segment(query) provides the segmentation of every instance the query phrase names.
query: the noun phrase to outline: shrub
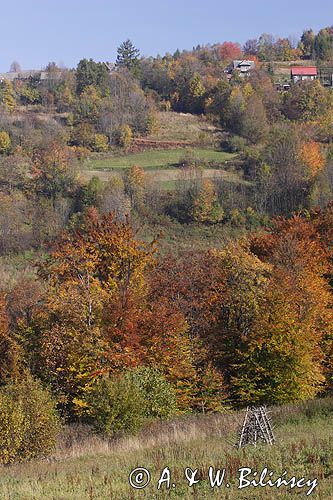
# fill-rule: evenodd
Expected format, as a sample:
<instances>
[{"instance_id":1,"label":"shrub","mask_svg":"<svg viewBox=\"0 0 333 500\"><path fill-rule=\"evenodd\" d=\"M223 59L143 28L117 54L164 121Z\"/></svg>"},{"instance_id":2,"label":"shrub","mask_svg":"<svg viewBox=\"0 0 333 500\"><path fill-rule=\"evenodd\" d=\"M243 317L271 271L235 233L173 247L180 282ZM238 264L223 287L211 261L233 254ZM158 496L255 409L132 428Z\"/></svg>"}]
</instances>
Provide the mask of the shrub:
<instances>
[{"instance_id":1,"label":"shrub","mask_svg":"<svg viewBox=\"0 0 333 500\"><path fill-rule=\"evenodd\" d=\"M125 149L126 149L131 145L133 137L133 133L131 127L128 125L125 125L121 126L117 134L117 142L119 146Z\"/></svg>"},{"instance_id":2,"label":"shrub","mask_svg":"<svg viewBox=\"0 0 333 500\"><path fill-rule=\"evenodd\" d=\"M95 129L91 124L83 122L77 125L71 130L71 134L70 141L71 145L76 146L84 147L89 149L93 149L93 147L95 140Z\"/></svg>"},{"instance_id":3,"label":"shrub","mask_svg":"<svg viewBox=\"0 0 333 500\"><path fill-rule=\"evenodd\" d=\"M12 396L1 391L0 396L0 464L9 464L19 459L19 452L22 441L22 437L25 432L24 412L21 406L16 402Z\"/></svg>"},{"instance_id":4,"label":"shrub","mask_svg":"<svg viewBox=\"0 0 333 500\"><path fill-rule=\"evenodd\" d=\"M247 140L242 137L235 135L230 137L222 142L221 146L224 151L232 153L236 153L244 151L247 145Z\"/></svg>"},{"instance_id":5,"label":"shrub","mask_svg":"<svg viewBox=\"0 0 333 500\"><path fill-rule=\"evenodd\" d=\"M80 161L84 161L85 160L89 157L90 151L89 149L83 146L71 146L70 149L74 154L76 158Z\"/></svg>"},{"instance_id":6,"label":"shrub","mask_svg":"<svg viewBox=\"0 0 333 500\"><path fill-rule=\"evenodd\" d=\"M237 209L232 209L229 215L229 217L231 225L240 227L241 226L245 225L246 221L246 220L243 214Z\"/></svg>"},{"instance_id":7,"label":"shrub","mask_svg":"<svg viewBox=\"0 0 333 500\"><path fill-rule=\"evenodd\" d=\"M54 449L60 427L60 422L55 409L54 404L48 392L41 385L39 381L35 380L32 377L28 376L17 384L11 383L1 388L0 393L0 463L5 464L16 462L20 462L41 456L44 456Z\"/></svg>"},{"instance_id":8,"label":"shrub","mask_svg":"<svg viewBox=\"0 0 333 500\"><path fill-rule=\"evenodd\" d=\"M145 418L144 405L144 401L141 392L137 390L136 384L122 376L100 380L92 391L86 397L88 409L89 420L96 430L109 436L126 432L135 432L142 426Z\"/></svg>"},{"instance_id":9,"label":"shrub","mask_svg":"<svg viewBox=\"0 0 333 500\"><path fill-rule=\"evenodd\" d=\"M137 432L148 419L161 418L166 418L176 413L176 394L172 387L158 371L150 368L141 367L126 372L119 376L100 380L92 391L86 397L89 420L96 430L110 436L128 432Z\"/></svg>"},{"instance_id":10,"label":"shrub","mask_svg":"<svg viewBox=\"0 0 333 500\"><path fill-rule=\"evenodd\" d=\"M94 139L94 141L92 147L93 151L98 152L107 152L109 148L109 143L108 138L106 135L102 134L95 134Z\"/></svg>"},{"instance_id":11,"label":"shrub","mask_svg":"<svg viewBox=\"0 0 333 500\"><path fill-rule=\"evenodd\" d=\"M246 222L249 227L257 227L261 225L262 219L261 214L260 214L253 209L252 207L248 207L245 212Z\"/></svg>"},{"instance_id":12,"label":"shrub","mask_svg":"<svg viewBox=\"0 0 333 500\"><path fill-rule=\"evenodd\" d=\"M36 104L41 102L41 95L39 91L35 88L32 87L28 85L21 90L20 94L20 98L23 104L27 105L28 104Z\"/></svg>"},{"instance_id":13,"label":"shrub","mask_svg":"<svg viewBox=\"0 0 333 500\"><path fill-rule=\"evenodd\" d=\"M146 130L147 134L153 134L158 132L159 130L160 125L157 116L154 114L152 113L148 115L146 125Z\"/></svg>"},{"instance_id":14,"label":"shrub","mask_svg":"<svg viewBox=\"0 0 333 500\"><path fill-rule=\"evenodd\" d=\"M139 368L126 372L125 378L136 386L144 399L145 415L148 418L167 418L175 414L177 410L176 399L176 394L174 388L169 384L161 373L156 369L145 367L139 367Z\"/></svg>"}]
</instances>

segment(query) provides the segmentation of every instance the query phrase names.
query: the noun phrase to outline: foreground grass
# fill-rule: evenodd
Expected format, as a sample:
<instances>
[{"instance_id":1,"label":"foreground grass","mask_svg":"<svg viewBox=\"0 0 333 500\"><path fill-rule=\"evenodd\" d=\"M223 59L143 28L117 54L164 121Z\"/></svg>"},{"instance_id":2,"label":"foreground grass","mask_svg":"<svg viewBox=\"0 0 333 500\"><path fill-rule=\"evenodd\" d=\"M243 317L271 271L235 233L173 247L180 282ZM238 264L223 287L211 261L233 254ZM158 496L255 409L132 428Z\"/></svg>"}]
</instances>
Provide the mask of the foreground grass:
<instances>
[{"instance_id":1,"label":"foreground grass","mask_svg":"<svg viewBox=\"0 0 333 500\"><path fill-rule=\"evenodd\" d=\"M274 472L274 479L286 470L288 478L294 476L310 479L318 478L318 486L311 495L311 498L327 500L333 498L333 399L291 407L278 408L273 411L272 418L277 425L276 434L277 441L273 447L262 446L238 450L231 445L236 439L236 431L242 420L242 415L227 415L200 417L184 417L172 422L151 426L138 436L120 440L114 444L94 437L75 436L73 428L51 462L37 462L0 470L0 499L39 500L128 499L145 498L149 499L162 498L202 499L215 498L237 499L288 498L293 494L305 499L308 488L290 490L289 488L252 488L238 489L238 468L249 467L259 472L265 467ZM130 471L137 467L144 467L151 472L151 482L145 489L136 490L129 485L128 478ZM224 486L212 488L207 480L207 470L209 466L221 469L225 468L230 488ZM199 483L190 488L183 473L186 467L198 470ZM167 490L165 482L159 491L157 485L164 467L169 467L171 474L171 487Z\"/></svg>"},{"instance_id":2,"label":"foreground grass","mask_svg":"<svg viewBox=\"0 0 333 500\"><path fill-rule=\"evenodd\" d=\"M99 170L122 169L137 165L145 169L162 169L175 167L187 153L188 149L182 148L181 149L159 150L148 150L143 152L130 154L121 156L114 156L99 158L92 158L87 160L85 166L87 170ZM190 149L198 159L206 163L209 162L219 163L223 167L226 161L229 161L235 158L235 154L209 149L198 148Z\"/></svg>"}]
</instances>

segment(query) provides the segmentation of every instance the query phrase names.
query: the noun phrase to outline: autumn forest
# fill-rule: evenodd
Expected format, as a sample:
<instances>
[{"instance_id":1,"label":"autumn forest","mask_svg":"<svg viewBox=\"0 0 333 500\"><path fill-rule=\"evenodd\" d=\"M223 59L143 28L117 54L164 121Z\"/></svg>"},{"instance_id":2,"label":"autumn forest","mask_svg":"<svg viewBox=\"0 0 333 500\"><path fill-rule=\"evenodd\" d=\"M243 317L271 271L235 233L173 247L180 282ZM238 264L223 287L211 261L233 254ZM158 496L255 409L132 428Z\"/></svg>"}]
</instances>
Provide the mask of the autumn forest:
<instances>
[{"instance_id":1,"label":"autumn forest","mask_svg":"<svg viewBox=\"0 0 333 500\"><path fill-rule=\"evenodd\" d=\"M297 41L265 34L242 45L232 42L204 45L162 56L145 57L130 39L121 43L116 62L81 59L75 68L65 68L51 62L42 70L26 71L16 62L0 78L0 464L11 464L52 454L62 428L78 425L111 439L137 432L151 423L189 415L227 414L254 405L285 405L332 396L333 386L333 85L333 26L317 31L305 30Z\"/></svg>"}]
</instances>

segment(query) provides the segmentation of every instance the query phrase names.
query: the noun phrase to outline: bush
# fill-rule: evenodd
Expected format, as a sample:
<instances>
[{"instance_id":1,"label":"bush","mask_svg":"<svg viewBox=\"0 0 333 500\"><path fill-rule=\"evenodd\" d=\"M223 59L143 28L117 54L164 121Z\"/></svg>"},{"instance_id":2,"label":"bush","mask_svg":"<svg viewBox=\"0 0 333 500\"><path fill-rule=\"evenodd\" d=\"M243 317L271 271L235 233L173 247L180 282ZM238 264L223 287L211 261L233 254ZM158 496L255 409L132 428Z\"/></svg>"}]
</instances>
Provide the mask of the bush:
<instances>
[{"instance_id":1,"label":"bush","mask_svg":"<svg viewBox=\"0 0 333 500\"><path fill-rule=\"evenodd\" d=\"M176 413L176 394L172 387L158 371L150 368L141 367L136 369L130 370L117 377L100 380L91 393L86 396L86 401L89 415L88 419L98 432L111 436L127 432L137 432L147 420L157 418L166 418Z\"/></svg>"},{"instance_id":2,"label":"bush","mask_svg":"<svg viewBox=\"0 0 333 500\"><path fill-rule=\"evenodd\" d=\"M92 147L93 151L98 152L107 152L109 148L109 143L108 138L106 135L100 134L95 134L94 139L94 141Z\"/></svg>"},{"instance_id":3,"label":"bush","mask_svg":"<svg viewBox=\"0 0 333 500\"><path fill-rule=\"evenodd\" d=\"M126 432L134 432L140 429L143 424L145 418L144 411L144 401L141 393L137 390L137 386L122 376L113 378L103 379L98 382L92 392L86 396L86 401L88 408L89 421L97 431L110 436Z\"/></svg>"},{"instance_id":4,"label":"bush","mask_svg":"<svg viewBox=\"0 0 333 500\"><path fill-rule=\"evenodd\" d=\"M122 125L119 129L116 134L116 139L119 146L125 149L126 149L131 145L133 137L133 133L131 127L128 125Z\"/></svg>"},{"instance_id":5,"label":"bush","mask_svg":"<svg viewBox=\"0 0 333 500\"><path fill-rule=\"evenodd\" d=\"M146 132L148 135L153 134L158 132L160 127L159 121L156 115L152 113L148 115L146 125Z\"/></svg>"},{"instance_id":6,"label":"bush","mask_svg":"<svg viewBox=\"0 0 333 500\"><path fill-rule=\"evenodd\" d=\"M125 378L136 386L144 399L145 415L148 418L167 418L175 414L177 410L176 399L176 394L171 384L169 384L161 373L155 369L144 367L140 367L126 373Z\"/></svg>"},{"instance_id":7,"label":"bush","mask_svg":"<svg viewBox=\"0 0 333 500\"><path fill-rule=\"evenodd\" d=\"M20 94L20 98L22 102L24 105L41 103L41 95L39 91L35 88L32 87L28 85L21 90Z\"/></svg>"},{"instance_id":8,"label":"bush","mask_svg":"<svg viewBox=\"0 0 333 500\"><path fill-rule=\"evenodd\" d=\"M11 140L9 134L5 131L0 131L0 154L8 153L11 147Z\"/></svg>"},{"instance_id":9,"label":"bush","mask_svg":"<svg viewBox=\"0 0 333 500\"><path fill-rule=\"evenodd\" d=\"M84 123L80 123L74 127L71 132L70 143L74 146L78 146L86 148L93 150L94 145L95 141L95 136L96 136L94 127L91 124L83 122Z\"/></svg>"},{"instance_id":10,"label":"bush","mask_svg":"<svg viewBox=\"0 0 333 500\"><path fill-rule=\"evenodd\" d=\"M27 378L17 384L11 383L1 388L0 393L0 464L7 464L24 461L41 456L44 456L54 449L60 428L60 422L49 394L41 385L39 381L35 380L28 375Z\"/></svg>"},{"instance_id":11,"label":"bush","mask_svg":"<svg viewBox=\"0 0 333 500\"><path fill-rule=\"evenodd\" d=\"M248 207L245 212L246 223L250 228L253 227L259 227L262 223L262 221L263 217L251 207Z\"/></svg>"},{"instance_id":12,"label":"bush","mask_svg":"<svg viewBox=\"0 0 333 500\"><path fill-rule=\"evenodd\" d=\"M238 153L244 151L247 145L247 141L243 137L235 135L234 135L223 141L221 145L222 149L227 152L232 153Z\"/></svg>"},{"instance_id":13,"label":"bush","mask_svg":"<svg viewBox=\"0 0 333 500\"><path fill-rule=\"evenodd\" d=\"M0 396L0 464L8 464L18 460L19 458L19 452L22 441L22 437L25 432L24 412L21 406L17 404L13 397L8 394L6 394L1 391Z\"/></svg>"},{"instance_id":14,"label":"bush","mask_svg":"<svg viewBox=\"0 0 333 500\"><path fill-rule=\"evenodd\" d=\"M237 209L232 209L229 215L229 218L231 225L238 227L245 225L246 221L246 219L244 215Z\"/></svg>"}]
</instances>

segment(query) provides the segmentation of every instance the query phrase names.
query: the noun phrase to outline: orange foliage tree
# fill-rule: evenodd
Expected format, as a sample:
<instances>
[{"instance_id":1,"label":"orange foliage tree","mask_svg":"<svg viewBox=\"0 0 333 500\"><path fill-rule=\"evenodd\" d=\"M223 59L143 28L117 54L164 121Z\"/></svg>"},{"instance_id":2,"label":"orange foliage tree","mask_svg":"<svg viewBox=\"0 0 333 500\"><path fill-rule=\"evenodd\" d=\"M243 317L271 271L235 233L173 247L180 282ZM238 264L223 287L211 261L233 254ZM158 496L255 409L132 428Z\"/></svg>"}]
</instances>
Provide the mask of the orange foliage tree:
<instances>
[{"instance_id":1,"label":"orange foliage tree","mask_svg":"<svg viewBox=\"0 0 333 500\"><path fill-rule=\"evenodd\" d=\"M182 260L174 261L168 257L158 266L154 286L154 294L168 297L185 316L190 327L191 350L196 372L197 394L196 407L214 408L217 385L222 399L227 397L236 405L284 403L312 397L326 387L332 387L332 296L329 284L330 268L328 245L323 241L323 235L329 233L323 228L332 225L332 217L324 219L317 215L316 224L309 219L297 217L290 220L278 219L271 230L237 244L228 245L225 249L207 253L186 255ZM315 224L322 226L322 236Z\"/></svg>"},{"instance_id":2,"label":"orange foliage tree","mask_svg":"<svg viewBox=\"0 0 333 500\"><path fill-rule=\"evenodd\" d=\"M225 404L227 394L225 381L222 372L218 370L214 362L215 357L213 344L211 340L213 327L216 323L217 312L219 307L216 298L222 277L220 268L215 255L211 252L193 252L185 254L182 258L176 258L172 255L168 255L160 261L153 273L151 279L152 293L158 300L165 298L173 304L174 311L180 311L185 318L189 326L191 358L195 369L195 396L192 403L192 408L201 411L210 411L221 410Z\"/></svg>"},{"instance_id":3,"label":"orange foliage tree","mask_svg":"<svg viewBox=\"0 0 333 500\"><path fill-rule=\"evenodd\" d=\"M224 42L218 46L218 53L219 57L222 61L226 61L234 59L238 59L242 56L242 52L240 44L232 42Z\"/></svg>"},{"instance_id":4,"label":"orange foliage tree","mask_svg":"<svg viewBox=\"0 0 333 500\"><path fill-rule=\"evenodd\" d=\"M314 177L318 172L322 170L325 164L325 159L320 146L317 142L313 141L309 141L311 142L306 142L301 145L300 150L299 156L302 163L309 169L310 177Z\"/></svg>"},{"instance_id":5,"label":"orange foliage tree","mask_svg":"<svg viewBox=\"0 0 333 500\"><path fill-rule=\"evenodd\" d=\"M190 358L187 326L182 314L174 312L171 303L166 300L156 300L149 292L148 275L155 263L154 244L146 245L136 239L133 230L128 222L115 222L111 214L99 220L95 211L91 210L83 227L72 233L66 233L41 269L41 274L49 283L49 290L35 321L40 334L39 345L42 369L41 374L53 387L59 400L72 410L73 401L80 406L82 396L89 390L96 377L141 365L154 366L161 370L178 390L179 406L184 408L189 406L193 371Z\"/></svg>"},{"instance_id":6,"label":"orange foliage tree","mask_svg":"<svg viewBox=\"0 0 333 500\"><path fill-rule=\"evenodd\" d=\"M266 234L252 239L251 244L252 250L264 260L273 264L272 283L262 318L264 324L270 318L271 335L277 334L279 339L286 339L285 352L280 354L285 368L289 367L290 374L282 381L281 387L287 396L289 388L289 396L293 399L312 397L325 386L332 386L332 364L330 359L332 352L332 296L329 277L331 273L331 251L318 230L320 216L315 221L296 216L289 220L280 219L276 221L272 229Z\"/></svg>"}]
</instances>

